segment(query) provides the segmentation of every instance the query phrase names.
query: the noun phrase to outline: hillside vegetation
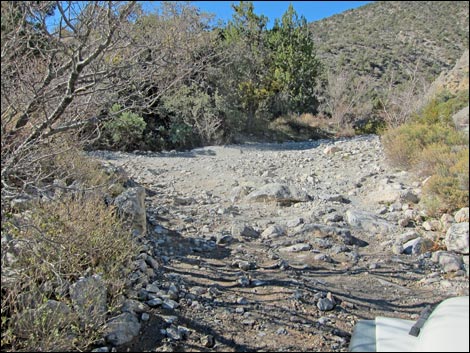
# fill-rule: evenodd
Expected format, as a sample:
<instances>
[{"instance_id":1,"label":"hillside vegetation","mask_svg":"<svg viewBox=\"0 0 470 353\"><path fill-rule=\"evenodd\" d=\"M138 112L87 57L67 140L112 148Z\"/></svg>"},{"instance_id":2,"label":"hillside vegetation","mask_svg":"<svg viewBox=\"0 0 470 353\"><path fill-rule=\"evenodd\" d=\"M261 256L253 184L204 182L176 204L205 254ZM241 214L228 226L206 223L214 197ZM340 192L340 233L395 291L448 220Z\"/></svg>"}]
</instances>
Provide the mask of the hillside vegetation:
<instances>
[{"instance_id":1,"label":"hillside vegetation","mask_svg":"<svg viewBox=\"0 0 470 353\"><path fill-rule=\"evenodd\" d=\"M417 73L432 82L443 69L450 69L468 45L469 37L469 1L379 1L311 23L310 27L319 57L326 66L333 71L348 70L359 76L371 75L378 87L384 87L390 79L397 83L404 83L413 69L417 66Z\"/></svg>"},{"instance_id":2,"label":"hillside vegetation","mask_svg":"<svg viewBox=\"0 0 470 353\"><path fill-rule=\"evenodd\" d=\"M444 212L450 212L462 207L468 207L469 201L469 178L468 111L469 94L468 83L468 50L466 50L453 69L444 73L432 84L427 96L427 102L421 109L415 112L405 124L389 130L384 134L383 139L385 150L392 165L408 170L427 178L423 188L424 195L423 203L430 215L437 216ZM466 117L457 119L458 115L465 115L466 108Z\"/></svg>"}]
</instances>

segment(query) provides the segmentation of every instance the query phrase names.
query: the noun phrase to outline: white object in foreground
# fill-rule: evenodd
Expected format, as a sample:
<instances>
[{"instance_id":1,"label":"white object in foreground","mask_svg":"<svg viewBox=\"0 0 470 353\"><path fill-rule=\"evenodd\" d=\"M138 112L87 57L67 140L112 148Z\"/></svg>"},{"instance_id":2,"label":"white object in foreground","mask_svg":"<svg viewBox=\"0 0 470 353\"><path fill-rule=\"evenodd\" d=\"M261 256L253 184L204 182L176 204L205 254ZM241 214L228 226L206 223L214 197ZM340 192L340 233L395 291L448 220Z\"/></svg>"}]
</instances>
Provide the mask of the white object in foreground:
<instances>
[{"instance_id":1,"label":"white object in foreground","mask_svg":"<svg viewBox=\"0 0 470 353\"><path fill-rule=\"evenodd\" d=\"M350 344L349 350L353 352L359 351L368 352L469 352L469 296L446 299L436 307L420 329L418 337L409 334L410 330L416 323L415 321L383 317L378 317L374 320L360 320L353 333Z\"/></svg>"}]
</instances>

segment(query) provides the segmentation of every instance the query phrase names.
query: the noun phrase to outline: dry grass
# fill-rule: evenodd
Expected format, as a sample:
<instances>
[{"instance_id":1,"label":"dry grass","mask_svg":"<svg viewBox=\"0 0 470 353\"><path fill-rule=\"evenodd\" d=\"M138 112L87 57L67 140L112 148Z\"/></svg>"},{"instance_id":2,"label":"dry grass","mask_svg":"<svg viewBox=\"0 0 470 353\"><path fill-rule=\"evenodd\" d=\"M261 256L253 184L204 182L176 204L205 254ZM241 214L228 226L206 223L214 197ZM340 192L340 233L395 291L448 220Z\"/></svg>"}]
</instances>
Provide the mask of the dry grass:
<instances>
[{"instance_id":1,"label":"dry grass","mask_svg":"<svg viewBox=\"0 0 470 353\"><path fill-rule=\"evenodd\" d=\"M468 206L469 198L469 167L468 160L469 156L468 139L463 133L457 131L450 122L452 113L461 106L464 98L468 101L468 90L452 98L436 99L430 102L414 120L399 127L386 132L382 139L386 154L391 164L397 167L410 170L423 177L430 177L424 186L422 202L430 215L438 215L444 212L451 212L462 207Z\"/></svg>"},{"instance_id":2,"label":"dry grass","mask_svg":"<svg viewBox=\"0 0 470 353\"><path fill-rule=\"evenodd\" d=\"M268 127L278 140L296 140L298 141L311 139L330 138L334 136L334 128L332 125L331 121L322 116L318 117L311 114L303 114L299 116L297 115L282 116L269 123Z\"/></svg>"},{"instance_id":3,"label":"dry grass","mask_svg":"<svg viewBox=\"0 0 470 353\"><path fill-rule=\"evenodd\" d=\"M394 166L406 169L410 169L419 162L423 150L432 145L436 148L436 145L441 145L442 147L449 146L463 145L465 143L464 136L451 127L440 124L427 124L412 122L388 131L383 135L382 141L385 148L385 152L390 161Z\"/></svg>"},{"instance_id":4,"label":"dry grass","mask_svg":"<svg viewBox=\"0 0 470 353\"><path fill-rule=\"evenodd\" d=\"M80 182L82 187L88 187L90 192L75 192L67 193L50 201L35 201L29 210L19 214L11 214L2 209L2 235L9 236L9 241L2 241L2 301L1 308L2 330L2 350L17 351L65 351L86 349L101 336L101 328L105 318L101 317L100 325L90 326L87 322L83 322L73 310L69 312L63 308L72 308L69 292L70 285L77 281L78 277L99 274L106 284L108 296L108 308L109 314L113 310L124 289L130 261L136 252L136 246L128 230L117 216L114 208L105 205L102 192L97 192L110 183L110 176L106 175L97 165L79 154L72 155L57 155L52 162L54 168L64 173L66 185L76 180Z\"/></svg>"},{"instance_id":5,"label":"dry grass","mask_svg":"<svg viewBox=\"0 0 470 353\"><path fill-rule=\"evenodd\" d=\"M434 173L426 183L423 188L423 202L427 209L430 215L438 215L444 212L450 212L463 207L468 207L469 201L469 150L468 147L458 152L451 152L443 156L443 161L436 165Z\"/></svg>"}]
</instances>

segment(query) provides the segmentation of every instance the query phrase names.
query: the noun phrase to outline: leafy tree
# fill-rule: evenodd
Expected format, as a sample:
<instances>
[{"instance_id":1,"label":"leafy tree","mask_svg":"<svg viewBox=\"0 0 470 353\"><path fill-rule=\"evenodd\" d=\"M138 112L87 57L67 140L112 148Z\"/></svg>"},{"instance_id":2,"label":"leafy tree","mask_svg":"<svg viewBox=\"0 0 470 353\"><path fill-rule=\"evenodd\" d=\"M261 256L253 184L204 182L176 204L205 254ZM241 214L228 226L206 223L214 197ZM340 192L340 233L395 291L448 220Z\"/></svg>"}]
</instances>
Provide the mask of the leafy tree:
<instances>
[{"instance_id":1,"label":"leafy tree","mask_svg":"<svg viewBox=\"0 0 470 353\"><path fill-rule=\"evenodd\" d=\"M254 13L254 7L252 2L245 2L241 1L239 5L232 5L234 12L233 18L228 24L223 33L224 40L221 46L230 53L228 66L222 70L219 83L234 112L239 111L246 113L246 123L244 127L248 130L252 130L256 117L263 105L269 98L271 93L268 89L269 84L267 63L269 55L266 26L268 19L264 16L259 16Z\"/></svg>"},{"instance_id":2,"label":"leafy tree","mask_svg":"<svg viewBox=\"0 0 470 353\"><path fill-rule=\"evenodd\" d=\"M319 74L320 68L320 62L316 56L314 44L311 38L306 19L302 16L299 18L291 3L287 10L280 20L276 19L273 29L270 32L270 42L273 49L271 68L273 72L273 80L272 87L276 87L279 91L281 100L276 100L281 103L278 107L278 113L296 112L297 113L313 112L316 107L316 100L314 94L315 83Z\"/></svg>"},{"instance_id":3,"label":"leafy tree","mask_svg":"<svg viewBox=\"0 0 470 353\"><path fill-rule=\"evenodd\" d=\"M314 87L321 68L315 53L314 45L311 39L306 19L298 16L293 7L289 6L281 20L277 20L272 30L266 28L267 20L266 16L259 16L254 13L254 5L250 2L240 2L240 5L232 5L234 10L233 18L228 24L223 33L223 40L224 50L230 53L227 67L220 71L220 78L217 82L234 113L234 117L238 118L242 112L246 115L244 127L247 131L253 132L255 122L261 122L283 114L314 112L317 105Z\"/></svg>"}]
</instances>

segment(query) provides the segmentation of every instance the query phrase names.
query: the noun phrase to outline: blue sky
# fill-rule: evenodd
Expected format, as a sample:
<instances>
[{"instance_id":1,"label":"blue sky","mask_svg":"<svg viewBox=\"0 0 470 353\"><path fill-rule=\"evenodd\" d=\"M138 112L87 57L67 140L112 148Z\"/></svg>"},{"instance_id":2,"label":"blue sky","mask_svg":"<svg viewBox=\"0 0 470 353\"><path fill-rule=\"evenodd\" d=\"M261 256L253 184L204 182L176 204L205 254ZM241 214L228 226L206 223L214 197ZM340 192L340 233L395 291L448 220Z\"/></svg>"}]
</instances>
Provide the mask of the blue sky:
<instances>
[{"instance_id":1,"label":"blue sky","mask_svg":"<svg viewBox=\"0 0 470 353\"><path fill-rule=\"evenodd\" d=\"M373 1L253 1L255 13L259 15L264 15L268 17L270 21L268 27L272 26L275 18L280 18L287 9L290 3L292 3L297 13L304 16L309 23L344 11L362 6ZM217 19L221 19L225 22L231 18L233 11L231 7L233 3L237 4L239 1L192 1L193 4L206 12L214 13ZM149 10L158 5L159 1L142 2L145 10Z\"/></svg>"}]
</instances>

